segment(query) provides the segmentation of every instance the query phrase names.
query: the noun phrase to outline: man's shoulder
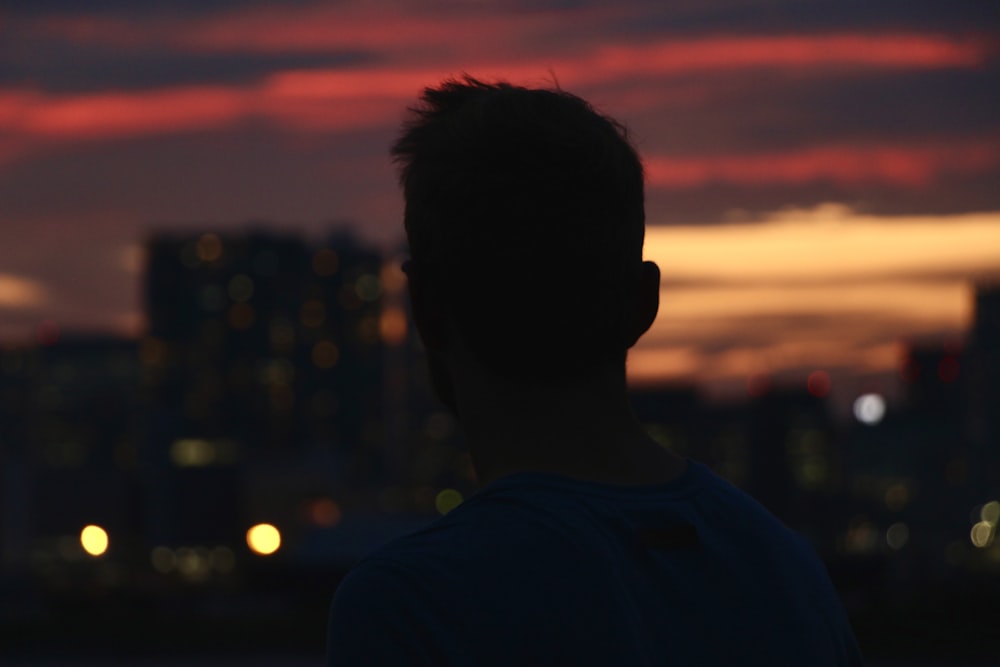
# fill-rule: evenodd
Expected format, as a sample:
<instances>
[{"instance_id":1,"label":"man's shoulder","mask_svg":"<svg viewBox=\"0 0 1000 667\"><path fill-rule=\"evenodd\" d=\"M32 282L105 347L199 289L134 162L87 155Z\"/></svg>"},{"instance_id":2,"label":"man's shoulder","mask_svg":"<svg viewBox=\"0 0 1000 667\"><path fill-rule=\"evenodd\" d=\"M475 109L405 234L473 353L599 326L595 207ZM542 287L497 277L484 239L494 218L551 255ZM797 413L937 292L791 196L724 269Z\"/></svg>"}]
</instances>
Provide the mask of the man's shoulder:
<instances>
[{"instance_id":1,"label":"man's shoulder","mask_svg":"<svg viewBox=\"0 0 1000 667\"><path fill-rule=\"evenodd\" d=\"M524 558L537 558L541 553L559 555L574 546L572 536L558 527L559 522L553 511L520 499L516 494L496 494L475 497L424 527L388 543L375 551L361 562L368 569L388 567L428 576L434 571L453 572L471 563L476 563L477 569L492 561L501 561L509 566Z\"/></svg>"}]
</instances>

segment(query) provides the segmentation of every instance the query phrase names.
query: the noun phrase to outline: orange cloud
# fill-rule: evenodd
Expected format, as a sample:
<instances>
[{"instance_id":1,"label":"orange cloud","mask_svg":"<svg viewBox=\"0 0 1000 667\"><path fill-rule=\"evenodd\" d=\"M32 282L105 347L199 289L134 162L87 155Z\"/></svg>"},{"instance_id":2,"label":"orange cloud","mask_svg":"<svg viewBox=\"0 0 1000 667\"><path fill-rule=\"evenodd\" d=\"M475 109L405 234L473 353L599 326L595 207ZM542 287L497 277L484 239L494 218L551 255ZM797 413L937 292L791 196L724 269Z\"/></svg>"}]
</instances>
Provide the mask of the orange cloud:
<instances>
[{"instance_id":1,"label":"orange cloud","mask_svg":"<svg viewBox=\"0 0 1000 667\"><path fill-rule=\"evenodd\" d=\"M897 146L822 146L787 152L737 155L677 157L649 156L644 161L648 182L652 187L671 188L692 188L715 182L755 185L774 183L795 184L823 181L846 185L877 183L905 187L922 187L932 182L940 174L948 172L972 172L989 168L1000 162L1000 143L992 140L982 141L967 140L960 143L913 147Z\"/></svg>"},{"instance_id":2,"label":"orange cloud","mask_svg":"<svg viewBox=\"0 0 1000 667\"><path fill-rule=\"evenodd\" d=\"M38 306L44 304L48 298L45 288L37 281L14 275L6 274L0 274L0 308L26 308Z\"/></svg>"},{"instance_id":3,"label":"orange cloud","mask_svg":"<svg viewBox=\"0 0 1000 667\"><path fill-rule=\"evenodd\" d=\"M897 339L966 331L972 318L972 282L1000 276L1000 212L939 216L887 217L866 216L839 205L824 205L811 210L782 211L757 224L710 226L649 226L644 256L659 263L664 277L660 315L630 356L629 377L643 382L665 377L687 377L709 382L735 380L756 373L780 373L797 368L842 368L859 373L892 372L899 358Z\"/></svg>"}]
</instances>

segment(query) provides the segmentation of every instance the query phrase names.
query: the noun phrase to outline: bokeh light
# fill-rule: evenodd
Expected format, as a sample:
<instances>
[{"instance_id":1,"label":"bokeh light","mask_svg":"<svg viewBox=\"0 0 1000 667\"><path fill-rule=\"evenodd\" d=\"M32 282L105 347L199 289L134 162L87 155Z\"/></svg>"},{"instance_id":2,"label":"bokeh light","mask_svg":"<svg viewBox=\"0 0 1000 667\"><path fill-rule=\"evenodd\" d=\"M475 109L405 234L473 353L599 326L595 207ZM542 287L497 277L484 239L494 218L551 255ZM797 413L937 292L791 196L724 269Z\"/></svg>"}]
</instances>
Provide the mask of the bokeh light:
<instances>
[{"instance_id":1,"label":"bokeh light","mask_svg":"<svg viewBox=\"0 0 1000 667\"><path fill-rule=\"evenodd\" d=\"M438 493L435 499L435 506L438 512L443 515L451 511L461 504L464 499L461 493L454 489L449 488L443 490Z\"/></svg>"},{"instance_id":2,"label":"bokeh light","mask_svg":"<svg viewBox=\"0 0 1000 667\"><path fill-rule=\"evenodd\" d=\"M313 346L312 353L312 361L318 368L327 369L334 367L338 363L340 356L340 351L336 344L328 340L323 340L318 342Z\"/></svg>"},{"instance_id":3,"label":"bokeh light","mask_svg":"<svg viewBox=\"0 0 1000 667\"><path fill-rule=\"evenodd\" d=\"M244 274L238 274L230 280L227 287L227 291L232 301L241 302L247 301L252 298L254 291L254 282L250 277Z\"/></svg>"},{"instance_id":4,"label":"bokeh light","mask_svg":"<svg viewBox=\"0 0 1000 667\"><path fill-rule=\"evenodd\" d=\"M200 467L212 464L216 458L216 451L212 442L203 439L193 438L184 438L173 441L169 450L170 459L175 465L183 467Z\"/></svg>"},{"instance_id":5,"label":"bokeh light","mask_svg":"<svg viewBox=\"0 0 1000 667\"><path fill-rule=\"evenodd\" d=\"M907 543L909 536L909 531L908 527L905 523L899 522L891 525L886 532L886 541L888 546L894 550L899 550Z\"/></svg>"},{"instance_id":6,"label":"bokeh light","mask_svg":"<svg viewBox=\"0 0 1000 667\"><path fill-rule=\"evenodd\" d=\"M281 536L279 530L273 525L266 523L253 525L246 533L246 540L247 544L252 551L261 555L270 555L276 552L280 548L281 542Z\"/></svg>"},{"instance_id":7,"label":"bokeh light","mask_svg":"<svg viewBox=\"0 0 1000 667\"><path fill-rule=\"evenodd\" d=\"M92 556L101 556L107 551L109 544L109 539L108 534L102 527L92 524L84 527L81 532L80 537L80 541L81 545L86 552Z\"/></svg>"},{"instance_id":8,"label":"bokeh light","mask_svg":"<svg viewBox=\"0 0 1000 667\"><path fill-rule=\"evenodd\" d=\"M995 530L995 526L988 522L984 521L980 521L973 526L970 532L970 539L973 545L979 548L984 548L988 546L993 542Z\"/></svg>"},{"instance_id":9,"label":"bokeh light","mask_svg":"<svg viewBox=\"0 0 1000 667\"><path fill-rule=\"evenodd\" d=\"M408 328L405 312L399 307L390 307L383 310L380 317L379 324L379 328L381 337L384 342L390 345L398 345L405 342Z\"/></svg>"},{"instance_id":10,"label":"bokeh light","mask_svg":"<svg viewBox=\"0 0 1000 667\"><path fill-rule=\"evenodd\" d=\"M991 501L983 505L980 511L980 517L982 521L989 523L995 526L1000 522L1000 502L996 501Z\"/></svg>"},{"instance_id":11,"label":"bokeh light","mask_svg":"<svg viewBox=\"0 0 1000 667\"><path fill-rule=\"evenodd\" d=\"M217 260L221 257L223 248L221 240L218 235L212 233L208 233L201 236L196 245L196 252L198 259L204 262L212 262Z\"/></svg>"},{"instance_id":12,"label":"bokeh light","mask_svg":"<svg viewBox=\"0 0 1000 667\"><path fill-rule=\"evenodd\" d=\"M172 571L177 565L177 557L173 550L165 546L157 546L152 550L150 559L152 567L158 572L162 574L166 574Z\"/></svg>"},{"instance_id":13,"label":"bokeh light","mask_svg":"<svg viewBox=\"0 0 1000 667\"><path fill-rule=\"evenodd\" d=\"M874 425L879 423L883 420L886 410L886 404L885 400L881 395L873 393L868 393L860 396L853 402L853 413L856 419L860 422L869 425Z\"/></svg>"},{"instance_id":14,"label":"bokeh light","mask_svg":"<svg viewBox=\"0 0 1000 667\"><path fill-rule=\"evenodd\" d=\"M355 292L359 299L366 302L376 301L382 295L382 288L379 278L370 274L365 274L360 277L355 284Z\"/></svg>"},{"instance_id":15,"label":"bokeh light","mask_svg":"<svg viewBox=\"0 0 1000 667\"><path fill-rule=\"evenodd\" d=\"M341 510L339 504L331 498L321 498L311 502L308 506L307 511L310 522L318 526L327 527L331 527L335 525L340 521L341 515Z\"/></svg>"},{"instance_id":16,"label":"bokeh light","mask_svg":"<svg viewBox=\"0 0 1000 667\"><path fill-rule=\"evenodd\" d=\"M829 375L826 371L820 370L811 372L807 380L807 389L812 396L820 398L825 397L829 394L831 387L831 380Z\"/></svg>"}]
</instances>

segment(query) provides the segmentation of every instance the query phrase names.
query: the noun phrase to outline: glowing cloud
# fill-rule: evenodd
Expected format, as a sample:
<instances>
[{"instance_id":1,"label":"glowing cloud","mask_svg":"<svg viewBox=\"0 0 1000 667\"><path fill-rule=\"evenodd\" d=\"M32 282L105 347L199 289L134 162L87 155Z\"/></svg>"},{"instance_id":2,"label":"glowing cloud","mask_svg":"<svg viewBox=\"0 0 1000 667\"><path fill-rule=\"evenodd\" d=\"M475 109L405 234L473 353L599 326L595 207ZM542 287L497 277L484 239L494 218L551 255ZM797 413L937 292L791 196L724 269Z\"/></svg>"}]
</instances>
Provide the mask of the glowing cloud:
<instances>
[{"instance_id":1,"label":"glowing cloud","mask_svg":"<svg viewBox=\"0 0 1000 667\"><path fill-rule=\"evenodd\" d=\"M898 363L900 337L940 336L944 332L958 333L966 329L972 316L972 283L1000 278L1000 212L931 217L878 217L858 214L841 205L825 205L809 210L780 211L759 224L711 226L648 227L645 255L660 265L664 278L660 316L630 357L630 378L646 381L667 376L695 376L710 381L811 366L849 368L856 372L888 372Z\"/></svg>"},{"instance_id":2,"label":"glowing cloud","mask_svg":"<svg viewBox=\"0 0 1000 667\"><path fill-rule=\"evenodd\" d=\"M45 288L36 281L9 274L0 274L0 308L27 308L34 307L44 304L48 298Z\"/></svg>"}]
</instances>

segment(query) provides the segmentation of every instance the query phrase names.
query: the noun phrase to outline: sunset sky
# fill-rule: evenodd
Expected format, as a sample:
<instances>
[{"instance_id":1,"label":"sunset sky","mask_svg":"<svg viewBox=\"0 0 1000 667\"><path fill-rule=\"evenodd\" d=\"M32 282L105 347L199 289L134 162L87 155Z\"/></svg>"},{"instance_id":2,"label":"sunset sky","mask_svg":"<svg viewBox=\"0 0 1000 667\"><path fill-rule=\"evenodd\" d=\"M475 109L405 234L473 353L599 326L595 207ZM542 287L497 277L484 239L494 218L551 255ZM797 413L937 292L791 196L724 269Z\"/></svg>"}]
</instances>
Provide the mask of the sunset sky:
<instances>
[{"instance_id":1,"label":"sunset sky","mask_svg":"<svg viewBox=\"0 0 1000 667\"><path fill-rule=\"evenodd\" d=\"M801 383L812 369L827 370L840 394L876 387L889 392L902 341L961 338L971 316L971 285L1000 276L1000 4L978 0L849 2L828 0L527 1L297 2L214 0L161 3L37 0L0 12L0 343L26 344L41 321L53 320L63 329L141 334L142 240L156 229L226 232L253 223L317 237L344 225L387 250L401 242L401 201L387 152L403 113L422 87L461 73L539 86L556 82L628 125L647 169L648 257L659 262L664 275L661 316L630 360L634 379L685 378L724 390L760 373Z\"/></svg>"}]
</instances>

